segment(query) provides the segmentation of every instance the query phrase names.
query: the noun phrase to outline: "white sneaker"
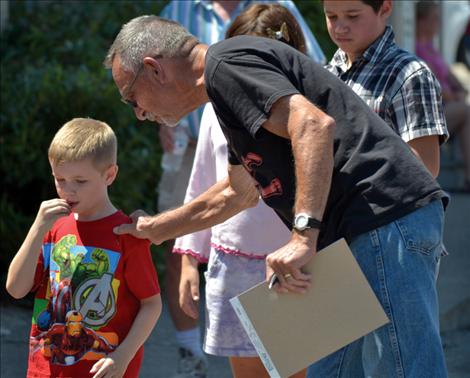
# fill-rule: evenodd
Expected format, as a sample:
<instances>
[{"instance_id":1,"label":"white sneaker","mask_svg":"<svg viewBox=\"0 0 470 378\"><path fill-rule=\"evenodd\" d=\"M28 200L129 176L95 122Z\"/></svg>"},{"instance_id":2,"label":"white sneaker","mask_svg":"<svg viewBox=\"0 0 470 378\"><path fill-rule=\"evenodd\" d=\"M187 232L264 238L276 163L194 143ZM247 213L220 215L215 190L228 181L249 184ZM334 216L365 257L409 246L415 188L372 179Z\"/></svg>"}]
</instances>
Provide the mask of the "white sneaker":
<instances>
[{"instance_id":1,"label":"white sneaker","mask_svg":"<svg viewBox=\"0 0 470 378\"><path fill-rule=\"evenodd\" d=\"M208 366L207 365L207 361L203 358L194 356L190 350L183 348L179 348L179 355L180 355L178 363L177 374L174 378L206 378Z\"/></svg>"}]
</instances>

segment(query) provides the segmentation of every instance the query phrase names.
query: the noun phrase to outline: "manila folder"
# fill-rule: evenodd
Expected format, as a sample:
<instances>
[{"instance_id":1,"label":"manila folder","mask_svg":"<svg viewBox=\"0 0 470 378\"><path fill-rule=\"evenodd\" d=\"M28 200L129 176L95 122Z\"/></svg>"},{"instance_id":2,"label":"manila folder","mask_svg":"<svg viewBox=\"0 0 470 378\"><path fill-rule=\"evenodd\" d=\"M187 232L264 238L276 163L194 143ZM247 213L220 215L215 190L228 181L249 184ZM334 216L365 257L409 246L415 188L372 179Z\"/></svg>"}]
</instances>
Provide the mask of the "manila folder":
<instances>
[{"instance_id":1,"label":"manila folder","mask_svg":"<svg viewBox=\"0 0 470 378\"><path fill-rule=\"evenodd\" d=\"M269 290L266 281L229 300L233 307L271 377L287 377L385 324L389 321L344 239L341 239L318 252L305 267L305 271L311 273L311 286L306 294L277 294L274 290Z\"/></svg>"}]
</instances>

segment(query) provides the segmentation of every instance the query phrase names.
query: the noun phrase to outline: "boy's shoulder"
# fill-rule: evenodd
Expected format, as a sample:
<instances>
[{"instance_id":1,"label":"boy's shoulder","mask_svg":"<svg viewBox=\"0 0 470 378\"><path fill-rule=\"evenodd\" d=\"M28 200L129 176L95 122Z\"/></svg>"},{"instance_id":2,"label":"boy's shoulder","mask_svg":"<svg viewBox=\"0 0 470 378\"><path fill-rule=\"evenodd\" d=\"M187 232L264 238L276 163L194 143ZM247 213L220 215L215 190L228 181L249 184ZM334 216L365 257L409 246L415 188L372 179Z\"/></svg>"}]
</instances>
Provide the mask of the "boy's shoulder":
<instances>
[{"instance_id":1,"label":"boy's shoulder","mask_svg":"<svg viewBox=\"0 0 470 378\"><path fill-rule=\"evenodd\" d=\"M415 72L419 70L429 70L428 66L418 57L414 54L397 46L396 48L387 52L383 57L382 62L388 65L392 65L399 69L406 71L409 73Z\"/></svg>"},{"instance_id":2,"label":"boy's shoulder","mask_svg":"<svg viewBox=\"0 0 470 378\"><path fill-rule=\"evenodd\" d=\"M371 45L369 47L364 54L369 59L369 64L364 65L364 70L371 72L375 75L390 77L397 83L405 81L417 75L426 74L430 74L431 72L427 65L418 57L413 53L402 48L395 43L395 35L391 26L387 26L383 35Z\"/></svg>"},{"instance_id":3,"label":"boy's shoulder","mask_svg":"<svg viewBox=\"0 0 470 378\"><path fill-rule=\"evenodd\" d=\"M120 240L124 252L130 248L134 249L134 248L146 250L150 248L150 241L146 239L141 239L134 236L130 234L123 234L118 236ZM110 222L113 227L123 224L128 224L132 223L132 219L130 217L120 210L114 214L113 218Z\"/></svg>"},{"instance_id":4,"label":"boy's shoulder","mask_svg":"<svg viewBox=\"0 0 470 378\"><path fill-rule=\"evenodd\" d=\"M393 95L399 92L404 86L412 88L419 82L419 86L423 86L436 87L437 85L434 75L428 66L418 57L414 54L395 45L394 47L383 52L380 57L371 64L365 65L363 75L371 81L380 79L380 82L384 83L383 88L384 94Z\"/></svg>"}]
</instances>

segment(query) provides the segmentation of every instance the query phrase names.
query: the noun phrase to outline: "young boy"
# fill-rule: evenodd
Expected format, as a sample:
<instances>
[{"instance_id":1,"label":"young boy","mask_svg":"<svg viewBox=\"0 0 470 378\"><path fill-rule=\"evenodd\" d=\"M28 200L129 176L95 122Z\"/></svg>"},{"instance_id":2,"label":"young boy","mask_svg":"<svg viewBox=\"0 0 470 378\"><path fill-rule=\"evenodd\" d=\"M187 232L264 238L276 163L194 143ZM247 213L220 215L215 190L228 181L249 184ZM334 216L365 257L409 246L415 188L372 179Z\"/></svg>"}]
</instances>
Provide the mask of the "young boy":
<instances>
[{"instance_id":1,"label":"young boy","mask_svg":"<svg viewBox=\"0 0 470 378\"><path fill-rule=\"evenodd\" d=\"M439 172L439 145L447 139L448 135L446 124L442 109L440 86L428 67L414 55L398 47L394 41L394 35L391 26L387 26L387 20L392 12L392 0L367 0L345 1L322 0L329 34L333 41L339 48L327 67L333 73L345 82L382 118L396 131L436 178Z\"/></svg>"},{"instance_id":2,"label":"young boy","mask_svg":"<svg viewBox=\"0 0 470 378\"><path fill-rule=\"evenodd\" d=\"M21 298L31 291L36 291L30 341L28 377L89 377L94 376L137 377L143 357L143 344L153 328L161 312L160 288L150 255L149 242L126 235L117 236L113 232L113 227L131 220L114 207L109 198L107 190L117 176L117 142L115 134L107 124L91 119L76 118L65 124L56 134L49 148L48 156L59 198L43 202L27 236L10 265L7 280L7 290L14 298Z\"/></svg>"}]
</instances>

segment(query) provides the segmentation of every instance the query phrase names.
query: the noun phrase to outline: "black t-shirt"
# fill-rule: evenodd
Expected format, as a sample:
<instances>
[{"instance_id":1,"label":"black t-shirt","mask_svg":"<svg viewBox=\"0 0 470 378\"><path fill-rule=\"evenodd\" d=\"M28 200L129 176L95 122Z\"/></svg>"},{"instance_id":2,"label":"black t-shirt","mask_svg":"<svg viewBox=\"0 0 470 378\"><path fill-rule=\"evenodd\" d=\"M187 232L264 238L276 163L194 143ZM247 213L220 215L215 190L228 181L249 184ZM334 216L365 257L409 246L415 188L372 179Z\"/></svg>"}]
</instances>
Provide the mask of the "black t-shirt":
<instances>
[{"instance_id":1,"label":"black t-shirt","mask_svg":"<svg viewBox=\"0 0 470 378\"><path fill-rule=\"evenodd\" d=\"M344 83L308 57L285 44L271 39L248 36L239 36L217 43L209 48L206 57L205 77L206 89L229 145L229 163L234 164L243 164L257 182L260 193L266 203L273 208L288 226L292 226L295 195L295 176L293 155L290 140L275 135L261 127L268 118L273 104L282 97L295 94L301 94L337 121L334 143L334 167L331 186L323 220L325 225L320 234L319 247L323 247L342 237L350 241L355 236L391 222L436 199L442 199L446 206L448 198L424 166L414 155L405 142Z\"/></svg>"}]
</instances>

